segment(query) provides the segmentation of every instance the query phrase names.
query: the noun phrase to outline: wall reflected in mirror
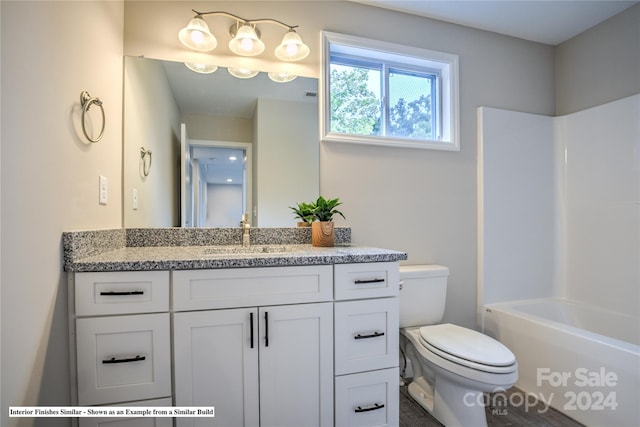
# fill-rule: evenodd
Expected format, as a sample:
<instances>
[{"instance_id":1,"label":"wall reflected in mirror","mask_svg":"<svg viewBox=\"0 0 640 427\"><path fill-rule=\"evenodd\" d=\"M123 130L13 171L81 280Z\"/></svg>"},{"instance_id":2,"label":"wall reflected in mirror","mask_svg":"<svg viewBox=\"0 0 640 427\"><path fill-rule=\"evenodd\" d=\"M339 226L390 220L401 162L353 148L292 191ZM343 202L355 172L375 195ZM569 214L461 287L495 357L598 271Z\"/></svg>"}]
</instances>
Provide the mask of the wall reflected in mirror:
<instances>
[{"instance_id":1,"label":"wall reflected in mirror","mask_svg":"<svg viewBox=\"0 0 640 427\"><path fill-rule=\"evenodd\" d=\"M263 72L250 79L238 79L221 67L211 74L195 73L182 63L134 57L124 57L124 98L123 221L125 227L217 226L239 226L242 212L249 212L252 226L269 227L292 227L296 222L289 207L300 201L316 200L319 190L319 164L317 79L299 77L287 83L276 83ZM209 145L219 148L240 149L251 158L244 162L243 180L222 178L224 171L208 159L223 156L201 151ZM140 154L141 145L153 152L153 168L147 176L143 175ZM235 186L235 191L225 191L224 185ZM198 151L194 157L194 146Z\"/></svg>"}]
</instances>

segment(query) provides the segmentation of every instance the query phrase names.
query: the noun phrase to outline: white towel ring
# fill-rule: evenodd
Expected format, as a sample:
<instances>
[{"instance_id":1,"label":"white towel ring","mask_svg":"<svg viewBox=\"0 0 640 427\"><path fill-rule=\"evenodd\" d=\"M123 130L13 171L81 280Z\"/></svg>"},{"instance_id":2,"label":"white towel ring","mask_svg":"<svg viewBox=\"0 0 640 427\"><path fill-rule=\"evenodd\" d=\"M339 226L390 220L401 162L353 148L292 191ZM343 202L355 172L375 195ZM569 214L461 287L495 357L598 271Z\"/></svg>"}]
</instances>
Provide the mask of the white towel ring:
<instances>
[{"instance_id":1,"label":"white towel ring","mask_svg":"<svg viewBox=\"0 0 640 427\"><path fill-rule=\"evenodd\" d=\"M96 97L91 97L87 91L82 91L80 97L82 109L82 129L85 136L90 142L95 143L101 140L104 132L106 120L102 101ZM90 109L92 105L97 105L100 109L102 117L102 124L101 129L97 137L93 138L89 135L86 129L85 119L87 113Z\"/></svg>"}]
</instances>

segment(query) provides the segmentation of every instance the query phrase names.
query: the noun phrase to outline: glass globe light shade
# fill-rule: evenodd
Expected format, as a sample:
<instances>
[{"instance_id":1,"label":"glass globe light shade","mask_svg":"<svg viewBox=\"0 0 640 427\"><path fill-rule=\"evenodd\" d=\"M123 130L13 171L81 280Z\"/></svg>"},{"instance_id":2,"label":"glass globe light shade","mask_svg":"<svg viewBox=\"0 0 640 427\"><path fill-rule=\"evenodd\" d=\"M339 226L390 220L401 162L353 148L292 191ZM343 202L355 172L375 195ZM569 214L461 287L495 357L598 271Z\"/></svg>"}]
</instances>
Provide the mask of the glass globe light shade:
<instances>
[{"instance_id":1,"label":"glass globe light shade","mask_svg":"<svg viewBox=\"0 0 640 427\"><path fill-rule=\"evenodd\" d=\"M214 65L206 64L199 63L185 62L185 66L191 70L195 72L204 74L208 74L212 73L216 71L218 67Z\"/></svg>"},{"instance_id":2,"label":"glass globe light shade","mask_svg":"<svg viewBox=\"0 0 640 427\"><path fill-rule=\"evenodd\" d=\"M280 83L284 83L289 82L297 78L297 76L288 72L284 71L281 72L270 72L269 71L268 76L272 81Z\"/></svg>"},{"instance_id":3,"label":"glass globe light shade","mask_svg":"<svg viewBox=\"0 0 640 427\"><path fill-rule=\"evenodd\" d=\"M303 43L299 35L291 28L284 36L280 45L276 48L275 53L276 57L284 61L297 61L303 59L309 55L310 50L308 46Z\"/></svg>"},{"instance_id":4,"label":"glass globe light shade","mask_svg":"<svg viewBox=\"0 0 640 427\"><path fill-rule=\"evenodd\" d=\"M207 24L201 17L197 16L191 19L186 27L179 31L179 39L183 45L194 50L204 52L212 50L217 46L217 40L211 33Z\"/></svg>"},{"instance_id":5,"label":"glass globe light shade","mask_svg":"<svg viewBox=\"0 0 640 427\"><path fill-rule=\"evenodd\" d=\"M257 75L259 71L240 67L229 67L228 72L233 76L237 78L246 79L251 78Z\"/></svg>"},{"instance_id":6,"label":"glass globe light shade","mask_svg":"<svg viewBox=\"0 0 640 427\"><path fill-rule=\"evenodd\" d=\"M237 31L234 37L229 43L229 47L232 52L238 55L245 56L254 56L258 55L264 51L265 46L258 36L255 29L250 24L243 24Z\"/></svg>"}]
</instances>

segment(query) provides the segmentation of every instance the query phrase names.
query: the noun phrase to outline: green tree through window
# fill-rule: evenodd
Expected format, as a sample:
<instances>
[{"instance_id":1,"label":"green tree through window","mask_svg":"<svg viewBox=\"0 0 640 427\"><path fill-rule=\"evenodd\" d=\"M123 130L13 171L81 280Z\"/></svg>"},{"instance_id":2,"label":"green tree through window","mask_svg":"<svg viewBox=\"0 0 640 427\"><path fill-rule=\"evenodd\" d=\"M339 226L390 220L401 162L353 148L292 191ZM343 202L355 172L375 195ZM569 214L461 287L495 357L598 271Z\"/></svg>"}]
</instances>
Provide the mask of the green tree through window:
<instances>
[{"instance_id":1,"label":"green tree through window","mask_svg":"<svg viewBox=\"0 0 640 427\"><path fill-rule=\"evenodd\" d=\"M395 106L391 107L389 115L390 123L388 134L396 136L413 138L418 139L433 139L432 126L431 101L431 95L421 95L417 100L407 103L402 97L398 100Z\"/></svg>"},{"instance_id":2,"label":"green tree through window","mask_svg":"<svg viewBox=\"0 0 640 427\"><path fill-rule=\"evenodd\" d=\"M351 134L378 135L380 126L380 101L376 94L368 88L369 69L350 67L342 70L332 69L330 77L331 87L331 130L335 132Z\"/></svg>"},{"instance_id":3,"label":"green tree through window","mask_svg":"<svg viewBox=\"0 0 640 427\"><path fill-rule=\"evenodd\" d=\"M373 63L337 56L335 62L331 62L330 81L331 131L346 134L376 136L384 135L396 137L416 139L436 139L433 121L432 93L437 76L430 73L391 69L382 63ZM394 100L394 105L386 106L383 99L379 94L382 90L388 96L387 104ZM382 89L385 81L390 82Z\"/></svg>"}]
</instances>

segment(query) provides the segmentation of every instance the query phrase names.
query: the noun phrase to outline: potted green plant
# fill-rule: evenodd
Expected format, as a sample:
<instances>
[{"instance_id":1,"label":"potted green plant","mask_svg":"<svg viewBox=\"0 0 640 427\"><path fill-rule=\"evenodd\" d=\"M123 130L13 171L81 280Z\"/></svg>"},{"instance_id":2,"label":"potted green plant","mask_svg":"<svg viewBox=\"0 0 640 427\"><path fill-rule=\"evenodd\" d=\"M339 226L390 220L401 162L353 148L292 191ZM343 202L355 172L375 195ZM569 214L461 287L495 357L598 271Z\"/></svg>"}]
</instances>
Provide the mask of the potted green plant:
<instances>
[{"instance_id":1,"label":"potted green plant","mask_svg":"<svg viewBox=\"0 0 640 427\"><path fill-rule=\"evenodd\" d=\"M299 219L297 226L300 227L310 227L315 218L314 212L315 204L313 203L300 202L294 207L289 207L295 214L294 218Z\"/></svg>"},{"instance_id":2,"label":"potted green plant","mask_svg":"<svg viewBox=\"0 0 640 427\"><path fill-rule=\"evenodd\" d=\"M320 196L315 203L315 206L313 212L315 220L312 224L312 245L322 247L330 247L334 246L335 237L335 229L333 219L334 215L339 215L346 219L342 212L335 208L342 204L338 198L332 199L325 199L324 197Z\"/></svg>"}]
</instances>

